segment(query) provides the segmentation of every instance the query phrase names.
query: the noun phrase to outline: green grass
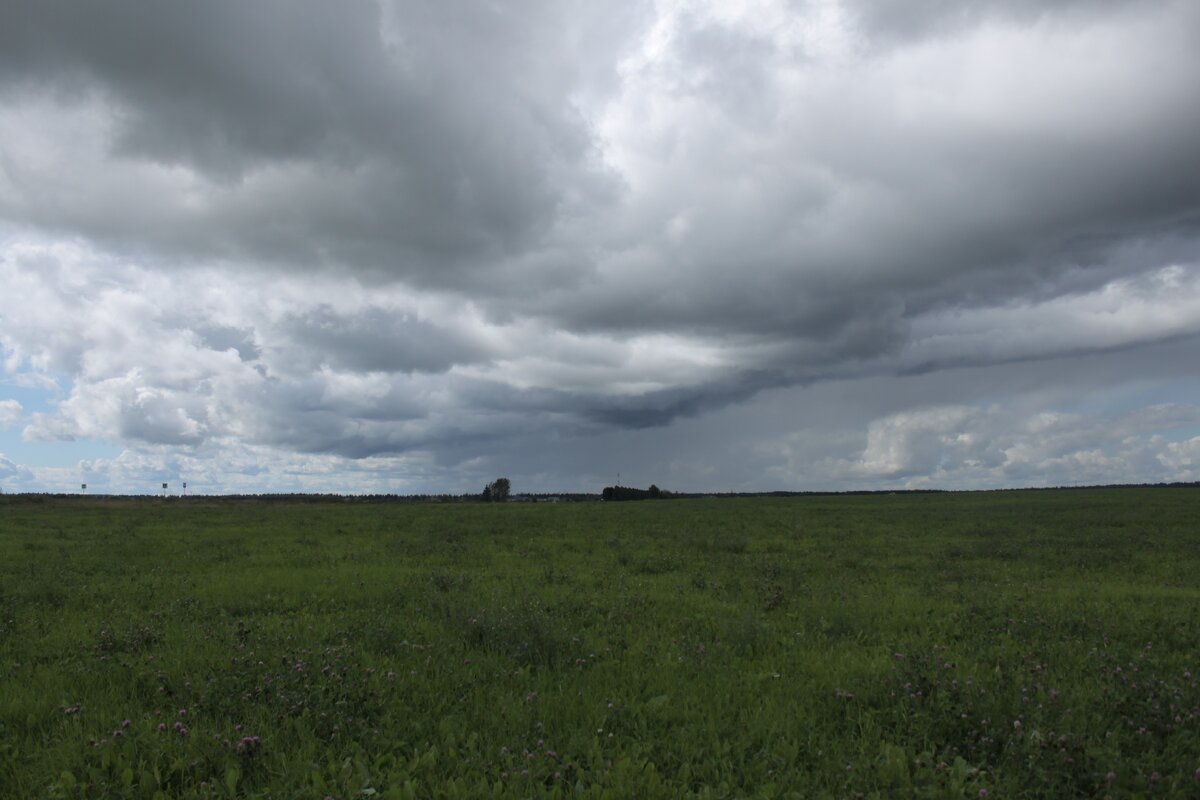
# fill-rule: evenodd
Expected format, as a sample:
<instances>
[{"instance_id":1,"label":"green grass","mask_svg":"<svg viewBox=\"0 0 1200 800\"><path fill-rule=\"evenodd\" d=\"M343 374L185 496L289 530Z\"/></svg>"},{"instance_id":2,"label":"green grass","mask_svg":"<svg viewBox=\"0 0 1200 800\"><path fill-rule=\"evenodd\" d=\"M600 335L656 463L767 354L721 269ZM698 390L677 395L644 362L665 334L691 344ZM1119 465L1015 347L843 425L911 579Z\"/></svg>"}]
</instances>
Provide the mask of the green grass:
<instances>
[{"instance_id":1,"label":"green grass","mask_svg":"<svg viewBox=\"0 0 1200 800\"><path fill-rule=\"evenodd\" d=\"M666 797L1195 798L1200 791L1200 492L1188 489L1113 490L564 504L440 505L0 498L0 797L98 797Z\"/></svg>"}]
</instances>

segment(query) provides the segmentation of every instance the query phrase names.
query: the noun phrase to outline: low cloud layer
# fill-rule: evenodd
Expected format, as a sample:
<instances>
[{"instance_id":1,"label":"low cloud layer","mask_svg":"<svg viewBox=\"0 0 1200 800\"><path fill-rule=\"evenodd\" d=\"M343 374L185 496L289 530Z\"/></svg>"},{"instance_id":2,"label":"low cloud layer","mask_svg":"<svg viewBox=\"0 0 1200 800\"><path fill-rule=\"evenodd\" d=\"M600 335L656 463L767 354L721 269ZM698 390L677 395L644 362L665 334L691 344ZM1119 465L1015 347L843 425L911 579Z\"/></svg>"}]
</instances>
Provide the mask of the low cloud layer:
<instances>
[{"instance_id":1,"label":"low cloud layer","mask_svg":"<svg viewBox=\"0 0 1200 800\"><path fill-rule=\"evenodd\" d=\"M63 3L9 4L0 38L0 386L0 431L19 432L22 453L42 442L105 442L122 455L54 466L9 464L5 486L77 486L81 472L116 491L139 491L168 474L214 489L456 490L508 473L518 489L589 488L643 464L646 480L683 489L1040 485L1088 480L1175 480L1194 475L1197 387L1162 365L1170 352L1186 360L1200 329L1200 65L1200 12L1193 3L955 3L759 2L740 4L629 3L620 13L569 2L466 6L386 1L330 11L320 4L236 3L157 7L107 0L78 9Z\"/></svg>"}]
</instances>

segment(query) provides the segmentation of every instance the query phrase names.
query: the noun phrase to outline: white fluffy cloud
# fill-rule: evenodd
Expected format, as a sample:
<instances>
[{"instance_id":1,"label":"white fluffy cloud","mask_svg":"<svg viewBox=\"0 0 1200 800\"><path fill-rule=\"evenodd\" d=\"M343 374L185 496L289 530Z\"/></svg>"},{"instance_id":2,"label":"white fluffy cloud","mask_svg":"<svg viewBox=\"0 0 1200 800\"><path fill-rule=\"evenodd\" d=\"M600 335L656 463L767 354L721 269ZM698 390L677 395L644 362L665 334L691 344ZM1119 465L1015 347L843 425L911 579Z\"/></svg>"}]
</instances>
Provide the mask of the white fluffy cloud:
<instances>
[{"instance_id":1,"label":"white fluffy cloud","mask_svg":"<svg viewBox=\"0 0 1200 800\"><path fill-rule=\"evenodd\" d=\"M7 428L15 424L22 416L23 409L21 403L15 400L0 400L0 429Z\"/></svg>"},{"instance_id":2,"label":"white fluffy cloud","mask_svg":"<svg viewBox=\"0 0 1200 800\"><path fill-rule=\"evenodd\" d=\"M858 459L847 464L847 469L866 478L901 479L905 486L961 485L979 487L1060 481L1071 483L1155 482L1186 477L1167 468L1170 454L1194 447L1200 436L1181 442L1167 442L1160 432L1200 428L1200 407L1164 405L1121 414L1071 414L1044 412L1028 416L1012 413L1002 408L934 407L899 413L873 421L868 428L867 445Z\"/></svg>"}]
</instances>

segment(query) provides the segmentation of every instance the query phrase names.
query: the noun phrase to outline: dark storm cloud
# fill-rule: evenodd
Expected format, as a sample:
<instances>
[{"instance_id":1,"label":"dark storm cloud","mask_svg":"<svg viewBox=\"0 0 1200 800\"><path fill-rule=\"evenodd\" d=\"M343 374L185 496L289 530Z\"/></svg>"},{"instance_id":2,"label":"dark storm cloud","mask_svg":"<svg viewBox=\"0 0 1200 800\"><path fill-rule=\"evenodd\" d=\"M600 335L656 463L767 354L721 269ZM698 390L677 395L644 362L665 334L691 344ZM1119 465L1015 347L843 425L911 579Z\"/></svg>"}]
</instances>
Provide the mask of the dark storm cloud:
<instances>
[{"instance_id":1,"label":"dark storm cloud","mask_svg":"<svg viewBox=\"0 0 1200 800\"><path fill-rule=\"evenodd\" d=\"M744 400L765 389L794 383L780 373L757 370L749 373L735 373L720 380L694 386L683 386L649 392L634 396L609 398L600 402L592 401L580 411L586 418L619 428L640 429L666 425L679 418L693 417Z\"/></svg>"},{"instance_id":2,"label":"dark storm cloud","mask_svg":"<svg viewBox=\"0 0 1200 800\"><path fill-rule=\"evenodd\" d=\"M1143 5L1133 0L850 0L846 5L853 20L873 44L887 46L922 38L948 36L967 28L988 23L1018 23L1028 25L1043 21L1060 21L1075 25L1085 24L1096 17Z\"/></svg>"},{"instance_id":3,"label":"dark storm cloud","mask_svg":"<svg viewBox=\"0 0 1200 800\"><path fill-rule=\"evenodd\" d=\"M768 74L751 94L773 107L768 128L757 117L734 112L747 94L741 69L721 70L726 58L736 65L743 51L684 26L669 74L705 76L661 99L671 103L686 95L679 132L651 152L677 189L643 211L666 229L676 215L689 223L679 239L643 227L627 256L630 272L645 264L636 293L621 284L595 285L590 292L552 300L563 324L700 326L799 335L836 331L853 316L873 317L875 307L898 302L908 317L939 307L998 303L1056 290L1064 283L1100 285L1131 267L1112 263L1130 243L1153 246L1163 237L1177 240L1175 256L1195 254L1200 213L1200 156L1200 92L1191 76L1200 68L1196 12L1177 6L1175 24L1139 31L1130 43L1113 31L1076 41L1070 29L1006 30L993 41L987 31L971 30L975 45L949 41L940 50L898 49L887 60L856 62L840 71L787 85L774 76L781 69L803 69L804 60L777 47L758 56ZM1015 47L1011 62L1000 54Z\"/></svg>"},{"instance_id":4,"label":"dark storm cloud","mask_svg":"<svg viewBox=\"0 0 1200 800\"><path fill-rule=\"evenodd\" d=\"M6 4L1 61L8 84L50 91L112 93L120 116L115 147L119 153L179 162L234 179L261 160L308 158L336 147L338 128L355 137L339 120L354 119L382 99L387 61L380 42L378 9L363 3L340 9L318 3L234 3L151 5L104 0L83 5L61 2Z\"/></svg>"},{"instance_id":5,"label":"dark storm cloud","mask_svg":"<svg viewBox=\"0 0 1200 800\"><path fill-rule=\"evenodd\" d=\"M233 349L242 361L250 362L256 360L261 354L261 350L254 340L254 334L252 330L212 324L201 321L192 328L202 344L207 348L218 351Z\"/></svg>"},{"instance_id":6,"label":"dark storm cloud","mask_svg":"<svg viewBox=\"0 0 1200 800\"><path fill-rule=\"evenodd\" d=\"M644 119L613 142L571 100L606 82L588 64L618 57L623 50L590 51L578 8L529 3L516 9L417 3L350 6L225 3L142 8L111 0L79 8L52 2L11 8L0 49L8 85L97 93L111 108L114 156L188 167L204 178L193 203L134 212L108 200L100 177L91 193L87 171L55 193L9 199L10 215L51 227L70 224L109 241L226 259L313 265L469 292L495 316L534 312L572 330L718 332L836 340L865 324L880 331L879 344L904 338L904 318L932 308L1021 298L1086 272L1095 286L1111 278L1114 248L1191 229L1183 245L1195 248L1200 189L1190 176L1200 171L1200 104L1196 100L1197 13L1182 5L1156 8L1159 27L1149 30L1121 4L919 4L903 15L887 4L849 5L851 24L884 31L952 24L954 34L929 52L897 40L886 61L857 61L826 71L817 56L777 32L690 11L675 18L662 60L650 68L625 74L622 95L668 115L660 137L642 151L658 175L646 190L614 194L621 152ZM1119 66L1112 60L1086 66L1077 59L1107 57L1103 39L1078 45L1089 22L1132 26ZM1025 46L1009 63L988 50ZM994 42L985 22L1008 25ZM846 357L870 355L862 338Z\"/></svg>"},{"instance_id":7,"label":"dark storm cloud","mask_svg":"<svg viewBox=\"0 0 1200 800\"><path fill-rule=\"evenodd\" d=\"M87 219L92 234L112 242L156 246L192 255L319 265L346 265L423 284L457 285L482 257L494 261L525 250L549 229L560 212L610 193L610 179L598 165L586 123L568 100L570 70L564 68L565 49L574 45L559 27L569 10L532 4L357 3L344 7L315 2L217 3L166 5L106 0L94 3L6 3L0 35L0 76L10 98L37 94L69 104L92 97L108 108L110 158L188 168L202 179L193 206L173 208L159 220L131 217L128 209L78 208L75 219ZM44 206L30 200L10 214L53 229L61 223L53 199Z\"/></svg>"},{"instance_id":8,"label":"dark storm cloud","mask_svg":"<svg viewBox=\"0 0 1200 800\"><path fill-rule=\"evenodd\" d=\"M454 365L485 360L488 356L486 348L457 331L447 329L405 313L374 307L356 310L352 315L340 315L328 306L320 306L290 319L285 325L285 332L291 344L299 347L312 369L328 362L342 368L358 371L410 372L442 372Z\"/></svg>"},{"instance_id":9,"label":"dark storm cloud","mask_svg":"<svg viewBox=\"0 0 1200 800\"><path fill-rule=\"evenodd\" d=\"M536 397L512 404L470 402L486 394L496 401L505 389L470 380L454 380L450 389L396 378L384 381L384 390L364 396L354 391L332 393L329 380L316 378L304 381L274 383L270 388L271 398L259 406L260 412L252 421L256 441L313 454L328 453L355 459L381 455L397 455L419 450L471 447L501 440L511 441L538 425L539 404Z\"/></svg>"}]
</instances>

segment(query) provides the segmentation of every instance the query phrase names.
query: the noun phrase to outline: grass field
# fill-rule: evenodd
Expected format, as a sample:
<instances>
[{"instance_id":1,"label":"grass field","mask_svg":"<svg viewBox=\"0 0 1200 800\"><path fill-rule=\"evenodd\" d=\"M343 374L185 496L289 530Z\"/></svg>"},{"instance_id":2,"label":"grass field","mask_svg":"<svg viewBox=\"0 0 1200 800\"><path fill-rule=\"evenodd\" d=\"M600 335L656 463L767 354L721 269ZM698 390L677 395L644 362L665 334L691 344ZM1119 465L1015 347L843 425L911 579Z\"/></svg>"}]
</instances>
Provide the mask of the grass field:
<instances>
[{"instance_id":1,"label":"grass field","mask_svg":"<svg viewBox=\"0 0 1200 800\"><path fill-rule=\"evenodd\" d=\"M0 797L466 798L471 797L926 797L935 798L1200 797L1200 489L1112 489L964 494L507 505L0 498Z\"/></svg>"}]
</instances>

